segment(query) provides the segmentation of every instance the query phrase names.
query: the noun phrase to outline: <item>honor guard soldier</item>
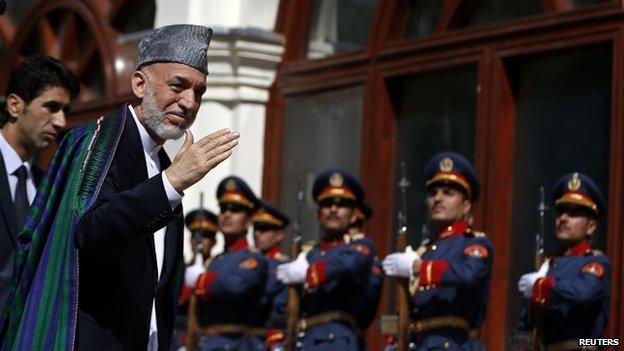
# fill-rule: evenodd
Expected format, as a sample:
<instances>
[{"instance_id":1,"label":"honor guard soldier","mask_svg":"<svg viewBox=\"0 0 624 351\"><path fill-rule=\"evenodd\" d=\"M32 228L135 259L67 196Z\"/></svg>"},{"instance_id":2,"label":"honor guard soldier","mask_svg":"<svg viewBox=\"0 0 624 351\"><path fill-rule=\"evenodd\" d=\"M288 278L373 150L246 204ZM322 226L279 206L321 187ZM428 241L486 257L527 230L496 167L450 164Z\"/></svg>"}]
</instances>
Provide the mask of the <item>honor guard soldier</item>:
<instances>
[{"instance_id":1,"label":"honor guard soldier","mask_svg":"<svg viewBox=\"0 0 624 351\"><path fill-rule=\"evenodd\" d=\"M218 185L217 194L220 211L218 219L219 229L224 236L225 246L224 252L214 257L207 265L207 270L187 268L185 275L186 284L195 286L194 293L197 297L197 314L200 336L198 350L264 350L264 322L267 316L259 316L258 310L263 294L267 277L267 262L259 252L249 247L246 237L247 230L252 224L252 214L259 206L259 202L247 184L239 177L229 176Z\"/></svg>"},{"instance_id":2,"label":"honor guard soldier","mask_svg":"<svg viewBox=\"0 0 624 351\"><path fill-rule=\"evenodd\" d=\"M191 234L191 243L195 259L198 255L202 258L202 263L204 263L210 256L211 251L216 242L216 233L218 230L218 217L213 213L205 209L201 208L192 211L187 214L185 218L185 223Z\"/></svg>"},{"instance_id":3,"label":"honor guard soldier","mask_svg":"<svg viewBox=\"0 0 624 351\"><path fill-rule=\"evenodd\" d=\"M380 300L385 276L380 259L375 255L371 269L367 289L362 291L361 298L362 300L361 305L366 307L359 310L356 316L358 331L358 349L362 351L366 350L364 337L364 333L372 323L374 321ZM367 237L364 231L364 223L373 216L373 211L370 205L365 201L361 201L356 206L356 221L349 229L349 233L350 241L355 241L363 239Z\"/></svg>"},{"instance_id":4,"label":"honor guard soldier","mask_svg":"<svg viewBox=\"0 0 624 351\"><path fill-rule=\"evenodd\" d=\"M520 292L529 299L533 310L537 307L537 313L523 313L521 328L527 330L534 328L542 340L537 340L537 345L544 346L546 350L596 350L596 346L588 347L579 346L578 340L585 338L601 338L606 327L609 309L611 265L609 259L599 251L592 249L589 240L596 230L599 218L606 212L606 205L600 190L593 180L583 173L576 172L565 175L556 183L553 194L556 211L555 230L560 249L558 254L546 260L538 271L523 275L517 284Z\"/></svg>"},{"instance_id":5,"label":"honor guard soldier","mask_svg":"<svg viewBox=\"0 0 624 351\"><path fill-rule=\"evenodd\" d=\"M362 307L354 292L366 290L375 252L371 241L367 237L345 243L345 238L351 225L356 221L356 204L364 198L364 191L355 177L349 172L340 168L330 168L319 174L313 185L312 194L318 205L316 216L320 222L323 233L320 242L308 252L301 253L294 262L278 266L277 277L286 284L304 283L304 294L300 305L299 338L298 344L302 350L357 350L357 316Z\"/></svg>"},{"instance_id":6,"label":"honor guard soldier","mask_svg":"<svg viewBox=\"0 0 624 351\"><path fill-rule=\"evenodd\" d=\"M286 306L287 296L286 285L277 279L276 274L276 268L281 264L288 262L289 258L280 251L281 244L285 237L285 228L290 222L289 218L272 205L267 202L263 201L259 210L254 213L253 218L254 235L255 247L264 255L268 262L268 274L264 297L261 306L266 310L261 315L268 315L268 319L266 322L266 337L265 342L268 350L283 350L286 330Z\"/></svg>"},{"instance_id":7,"label":"honor guard soldier","mask_svg":"<svg viewBox=\"0 0 624 351\"><path fill-rule=\"evenodd\" d=\"M187 266L195 266L197 271L203 271L205 263L210 257L211 251L216 242L216 233L218 230L218 220L215 214L203 208L199 208L188 213L185 218L185 224L187 228L191 233L191 246L193 250L193 258ZM196 345L198 336L197 311L197 302L196 297L191 296L193 286L184 284L179 301L179 310L176 319L176 325L175 334L181 336L185 334L179 326L183 324L186 330L186 338L187 342L184 342L182 337L178 337L174 342L178 342L180 346L187 344L192 351L195 347L188 343L193 340L192 345Z\"/></svg>"},{"instance_id":8,"label":"honor guard soldier","mask_svg":"<svg viewBox=\"0 0 624 351\"><path fill-rule=\"evenodd\" d=\"M410 303L409 349L416 350L443 349L448 350L484 350L484 346L477 340L478 330L485 316L493 254L491 243L484 234L473 231L468 224L471 220L473 204L479 197L480 186L476 172L471 164L461 155L451 152L443 152L434 156L425 167L425 174L427 195L426 200L431 232L435 235L415 252L408 247L407 252L390 254L383 262L383 267L387 276L410 277L413 282Z\"/></svg>"}]
</instances>

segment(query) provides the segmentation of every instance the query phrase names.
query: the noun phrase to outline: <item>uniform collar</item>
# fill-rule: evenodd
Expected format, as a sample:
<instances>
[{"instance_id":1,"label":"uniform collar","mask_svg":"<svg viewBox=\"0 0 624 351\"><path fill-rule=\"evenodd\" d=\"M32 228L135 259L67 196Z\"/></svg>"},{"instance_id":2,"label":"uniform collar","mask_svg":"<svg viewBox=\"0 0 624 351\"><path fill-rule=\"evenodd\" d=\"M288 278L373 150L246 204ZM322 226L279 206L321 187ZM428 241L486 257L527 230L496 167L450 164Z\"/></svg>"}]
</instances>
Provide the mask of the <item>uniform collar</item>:
<instances>
[{"instance_id":1,"label":"uniform collar","mask_svg":"<svg viewBox=\"0 0 624 351\"><path fill-rule=\"evenodd\" d=\"M442 240L462 234L468 232L468 227L467 223L463 221L460 221L453 224L444 227L439 230L436 236L436 240Z\"/></svg>"},{"instance_id":2,"label":"uniform collar","mask_svg":"<svg viewBox=\"0 0 624 351\"><path fill-rule=\"evenodd\" d=\"M248 248L249 246L247 239L244 237L243 237L229 246L230 247L226 247L226 251L231 252L237 251Z\"/></svg>"},{"instance_id":3,"label":"uniform collar","mask_svg":"<svg viewBox=\"0 0 624 351\"><path fill-rule=\"evenodd\" d=\"M329 250L334 248L338 246L343 243L344 243L344 241L342 237L341 237L331 240L321 240L319 243L319 247L323 250Z\"/></svg>"},{"instance_id":4,"label":"uniform collar","mask_svg":"<svg viewBox=\"0 0 624 351\"><path fill-rule=\"evenodd\" d=\"M279 247L274 247L267 252L265 253L265 257L271 259L273 259L281 255L281 253Z\"/></svg>"},{"instance_id":5,"label":"uniform collar","mask_svg":"<svg viewBox=\"0 0 624 351\"><path fill-rule=\"evenodd\" d=\"M591 245L588 241L583 241L583 242L573 247L566 250L562 250L560 254L560 256L580 256L585 255L591 253L592 249Z\"/></svg>"}]
</instances>

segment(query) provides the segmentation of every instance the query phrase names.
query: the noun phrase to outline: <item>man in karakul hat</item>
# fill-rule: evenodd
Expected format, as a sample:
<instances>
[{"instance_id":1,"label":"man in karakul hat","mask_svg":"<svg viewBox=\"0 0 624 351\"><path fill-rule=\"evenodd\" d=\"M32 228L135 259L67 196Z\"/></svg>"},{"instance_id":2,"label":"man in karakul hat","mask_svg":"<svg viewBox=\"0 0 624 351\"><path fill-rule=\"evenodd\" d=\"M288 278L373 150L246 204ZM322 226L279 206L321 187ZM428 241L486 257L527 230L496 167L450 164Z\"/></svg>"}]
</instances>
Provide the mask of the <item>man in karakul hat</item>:
<instances>
[{"instance_id":1,"label":"man in karakul hat","mask_svg":"<svg viewBox=\"0 0 624 351\"><path fill-rule=\"evenodd\" d=\"M17 256L19 281L5 324L6 336L3 347L7 349L88 350L168 350L170 345L176 304L184 267L182 259L183 221L181 202L183 192L229 156L237 142L238 134L225 130L217 131L195 142L189 128L195 118L206 88L207 51L212 31L207 27L191 25L174 25L157 29L147 35L139 45L139 62L131 80L135 100L118 108L114 113L69 132L57 149L19 239L21 248ZM161 145L167 140L178 138L186 134L186 140L171 164Z\"/></svg>"}]
</instances>

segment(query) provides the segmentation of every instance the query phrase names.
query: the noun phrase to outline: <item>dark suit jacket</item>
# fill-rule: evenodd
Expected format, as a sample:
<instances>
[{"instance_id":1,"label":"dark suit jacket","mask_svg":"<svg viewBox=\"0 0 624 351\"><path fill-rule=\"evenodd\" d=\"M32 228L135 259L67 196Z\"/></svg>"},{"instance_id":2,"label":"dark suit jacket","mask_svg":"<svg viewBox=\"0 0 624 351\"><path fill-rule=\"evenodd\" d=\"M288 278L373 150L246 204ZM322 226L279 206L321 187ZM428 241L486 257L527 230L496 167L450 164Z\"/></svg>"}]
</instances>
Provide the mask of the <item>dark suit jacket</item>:
<instances>
[{"instance_id":1,"label":"dark suit jacket","mask_svg":"<svg viewBox=\"0 0 624 351\"><path fill-rule=\"evenodd\" d=\"M183 218L181 205L172 211L160 175L148 179L143 150L138 129L129 111L127 111L125 127L117 150L95 205L79 222L76 238L79 251L79 307L77 345L79 350L147 350L152 303L154 297L158 324L159 350L169 350L177 302L173 277L176 265L182 256L183 232ZM163 226L167 226L162 274L158 280L153 233ZM165 153L163 149L159 155L163 170L171 164Z\"/></svg>"},{"instance_id":2,"label":"dark suit jacket","mask_svg":"<svg viewBox=\"0 0 624 351\"><path fill-rule=\"evenodd\" d=\"M16 223L15 212L6 170L2 154L0 151L0 312L3 309L12 287L12 278L14 266L14 256L16 248L16 243L18 231L23 224ZM41 180L44 172L38 167L33 165L31 169L33 174L35 186L37 186Z\"/></svg>"}]
</instances>

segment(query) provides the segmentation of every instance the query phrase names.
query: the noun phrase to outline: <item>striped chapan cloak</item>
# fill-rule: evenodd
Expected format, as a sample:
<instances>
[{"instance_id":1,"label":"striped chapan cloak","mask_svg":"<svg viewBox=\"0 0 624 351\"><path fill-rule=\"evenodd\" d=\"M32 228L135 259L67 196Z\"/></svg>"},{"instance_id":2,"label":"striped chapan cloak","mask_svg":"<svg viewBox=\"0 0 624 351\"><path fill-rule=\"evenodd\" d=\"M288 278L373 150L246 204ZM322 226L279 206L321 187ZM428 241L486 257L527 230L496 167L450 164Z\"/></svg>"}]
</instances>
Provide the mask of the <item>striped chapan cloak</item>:
<instances>
[{"instance_id":1,"label":"striped chapan cloak","mask_svg":"<svg viewBox=\"0 0 624 351\"><path fill-rule=\"evenodd\" d=\"M25 225L18 237L18 250L16 254L15 289L0 324L6 334L0 350L73 350L75 345L78 307L78 280L79 254L73 237L79 220L94 204L107 174L123 132L127 108L125 104L112 114L72 130L63 139L56 151L35 198ZM175 287L181 286L183 265L178 265Z\"/></svg>"}]
</instances>

